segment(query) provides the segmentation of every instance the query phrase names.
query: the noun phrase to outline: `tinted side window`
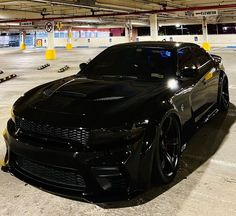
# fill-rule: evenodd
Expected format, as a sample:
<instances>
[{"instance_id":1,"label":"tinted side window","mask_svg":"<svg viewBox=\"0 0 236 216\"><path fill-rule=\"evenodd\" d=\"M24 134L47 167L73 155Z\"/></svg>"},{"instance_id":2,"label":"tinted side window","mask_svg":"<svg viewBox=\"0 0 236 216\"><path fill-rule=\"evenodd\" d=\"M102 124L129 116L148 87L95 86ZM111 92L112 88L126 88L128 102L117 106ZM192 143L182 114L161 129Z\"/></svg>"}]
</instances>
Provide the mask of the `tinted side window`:
<instances>
[{"instance_id":1,"label":"tinted side window","mask_svg":"<svg viewBox=\"0 0 236 216\"><path fill-rule=\"evenodd\" d=\"M204 64L211 60L211 59L208 53L206 52L201 48L194 47L193 49L192 47L192 51L194 58L196 58L199 68L200 67Z\"/></svg>"},{"instance_id":2,"label":"tinted side window","mask_svg":"<svg viewBox=\"0 0 236 216\"><path fill-rule=\"evenodd\" d=\"M179 49L177 54L178 56L178 65L180 70L182 70L184 67L185 66L190 63L192 58L192 54L190 48L181 48L183 49Z\"/></svg>"},{"instance_id":3,"label":"tinted side window","mask_svg":"<svg viewBox=\"0 0 236 216\"><path fill-rule=\"evenodd\" d=\"M192 47L192 50L193 56L196 61L196 63L199 68L199 72L202 77L205 73L206 73L210 71L214 66L213 62L211 58L207 52L206 52L201 48L194 47L193 49Z\"/></svg>"}]
</instances>

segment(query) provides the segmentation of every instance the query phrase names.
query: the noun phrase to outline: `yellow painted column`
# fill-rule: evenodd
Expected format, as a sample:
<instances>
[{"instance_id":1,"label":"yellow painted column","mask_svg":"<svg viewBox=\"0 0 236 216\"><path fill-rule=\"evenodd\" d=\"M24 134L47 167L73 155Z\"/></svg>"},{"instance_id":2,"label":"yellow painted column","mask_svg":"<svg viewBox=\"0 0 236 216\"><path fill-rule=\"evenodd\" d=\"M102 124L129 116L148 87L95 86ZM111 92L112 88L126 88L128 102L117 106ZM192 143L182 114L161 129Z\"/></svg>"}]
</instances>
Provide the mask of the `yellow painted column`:
<instances>
[{"instance_id":1,"label":"yellow painted column","mask_svg":"<svg viewBox=\"0 0 236 216\"><path fill-rule=\"evenodd\" d=\"M72 28L69 28L68 31L68 37L66 47L67 50L71 50L73 48L72 43Z\"/></svg>"},{"instance_id":2,"label":"yellow painted column","mask_svg":"<svg viewBox=\"0 0 236 216\"><path fill-rule=\"evenodd\" d=\"M20 50L25 50L26 48L25 40L26 36L26 31L23 31L21 34L21 41L20 46Z\"/></svg>"},{"instance_id":3,"label":"yellow painted column","mask_svg":"<svg viewBox=\"0 0 236 216\"><path fill-rule=\"evenodd\" d=\"M45 58L48 60L55 60L56 58L56 51L54 47L54 26L51 32L48 32L47 45L46 53L45 54Z\"/></svg>"},{"instance_id":4,"label":"yellow painted column","mask_svg":"<svg viewBox=\"0 0 236 216\"><path fill-rule=\"evenodd\" d=\"M205 16L204 15L202 24L203 40L202 46L206 51L210 51L211 50L211 46L208 40L208 34L207 21Z\"/></svg>"}]
</instances>

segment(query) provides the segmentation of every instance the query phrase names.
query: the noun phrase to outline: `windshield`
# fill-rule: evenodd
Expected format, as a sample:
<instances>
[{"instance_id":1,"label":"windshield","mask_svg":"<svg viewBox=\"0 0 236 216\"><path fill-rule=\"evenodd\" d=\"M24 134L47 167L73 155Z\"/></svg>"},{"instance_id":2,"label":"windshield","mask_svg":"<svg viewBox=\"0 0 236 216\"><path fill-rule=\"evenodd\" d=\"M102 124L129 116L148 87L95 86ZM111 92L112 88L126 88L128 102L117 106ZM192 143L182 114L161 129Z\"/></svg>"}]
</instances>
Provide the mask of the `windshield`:
<instances>
[{"instance_id":1,"label":"windshield","mask_svg":"<svg viewBox=\"0 0 236 216\"><path fill-rule=\"evenodd\" d=\"M114 77L123 78L121 77L146 80L163 79L168 76L175 76L175 59L173 50L157 47L139 47L131 46L129 47L113 47L109 48L96 57L93 61L91 61L88 65L82 72L82 74L89 78L92 77Z\"/></svg>"}]
</instances>

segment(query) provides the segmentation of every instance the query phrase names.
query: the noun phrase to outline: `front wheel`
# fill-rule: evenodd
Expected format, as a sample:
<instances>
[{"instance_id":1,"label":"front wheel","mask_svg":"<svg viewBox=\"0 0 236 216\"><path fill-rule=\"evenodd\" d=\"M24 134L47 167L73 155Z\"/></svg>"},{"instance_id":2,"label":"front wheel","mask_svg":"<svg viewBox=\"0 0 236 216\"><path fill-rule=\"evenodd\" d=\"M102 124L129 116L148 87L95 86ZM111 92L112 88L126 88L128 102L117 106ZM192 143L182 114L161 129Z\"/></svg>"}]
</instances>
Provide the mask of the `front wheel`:
<instances>
[{"instance_id":1,"label":"front wheel","mask_svg":"<svg viewBox=\"0 0 236 216\"><path fill-rule=\"evenodd\" d=\"M226 76L223 76L221 79L220 84L220 88L218 98L218 107L220 111L227 111L229 107L229 95L228 84L228 80Z\"/></svg>"},{"instance_id":2,"label":"front wheel","mask_svg":"<svg viewBox=\"0 0 236 216\"><path fill-rule=\"evenodd\" d=\"M154 158L154 170L153 170L155 178L158 182L166 184L170 183L176 175L178 168L180 156L181 140L181 134L179 124L177 120L174 115L170 115L164 119L158 129L156 137L157 136L158 136L156 140L156 150Z\"/></svg>"}]
</instances>

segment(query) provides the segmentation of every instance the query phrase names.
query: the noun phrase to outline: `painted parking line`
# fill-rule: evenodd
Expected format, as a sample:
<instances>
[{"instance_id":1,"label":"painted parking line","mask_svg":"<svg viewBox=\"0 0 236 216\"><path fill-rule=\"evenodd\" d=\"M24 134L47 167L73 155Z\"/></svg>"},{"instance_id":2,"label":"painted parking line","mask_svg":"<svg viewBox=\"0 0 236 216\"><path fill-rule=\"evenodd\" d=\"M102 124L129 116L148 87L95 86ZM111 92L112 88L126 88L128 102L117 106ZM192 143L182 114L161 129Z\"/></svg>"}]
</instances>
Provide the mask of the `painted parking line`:
<instances>
[{"instance_id":1,"label":"painted parking line","mask_svg":"<svg viewBox=\"0 0 236 216\"><path fill-rule=\"evenodd\" d=\"M236 85L229 85L229 89L236 89Z\"/></svg>"},{"instance_id":2,"label":"painted parking line","mask_svg":"<svg viewBox=\"0 0 236 216\"><path fill-rule=\"evenodd\" d=\"M218 166L226 167L235 168L236 170L236 163L229 162L215 159L211 159L207 161L211 162L209 163L216 164ZM184 155L184 157L199 161L205 161L206 158L202 156L193 155L191 154L187 154L189 155Z\"/></svg>"}]
</instances>

